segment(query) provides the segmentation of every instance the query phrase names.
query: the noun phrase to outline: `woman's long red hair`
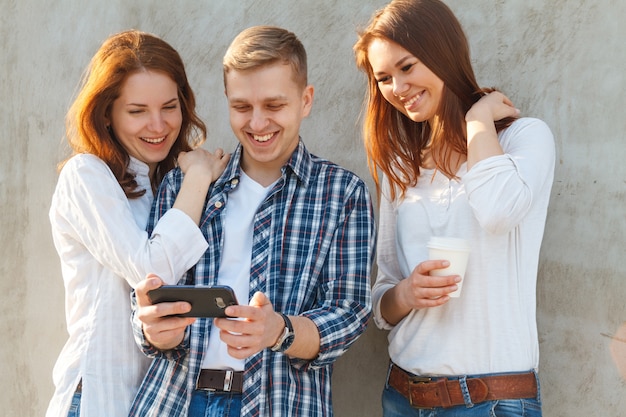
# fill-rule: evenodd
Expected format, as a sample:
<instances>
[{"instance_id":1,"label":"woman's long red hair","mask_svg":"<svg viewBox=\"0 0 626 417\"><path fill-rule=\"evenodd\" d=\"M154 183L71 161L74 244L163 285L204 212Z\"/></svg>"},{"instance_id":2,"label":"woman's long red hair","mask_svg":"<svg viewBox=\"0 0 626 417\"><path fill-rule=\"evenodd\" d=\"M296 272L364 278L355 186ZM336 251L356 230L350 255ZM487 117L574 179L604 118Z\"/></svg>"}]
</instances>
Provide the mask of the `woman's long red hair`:
<instances>
[{"instance_id":1,"label":"woman's long red hair","mask_svg":"<svg viewBox=\"0 0 626 417\"><path fill-rule=\"evenodd\" d=\"M170 77L178 87L178 97L181 104L182 122L180 133L166 158L158 164L151 182L154 191L165 174L176 166L176 158L179 152L188 151L202 143L206 136L206 127L195 111L195 97L187 79L183 63L178 53L167 43L154 35L134 30L130 30L113 35L104 42L92 59L82 82L82 86L66 117L66 134L74 154L81 153L89 153L97 156L109 166L128 198L135 198L144 194L145 190L138 189L134 173L128 171L129 157L128 153L107 126L113 102L119 97L122 86L128 76L142 70L160 71Z\"/></svg>"}]
</instances>

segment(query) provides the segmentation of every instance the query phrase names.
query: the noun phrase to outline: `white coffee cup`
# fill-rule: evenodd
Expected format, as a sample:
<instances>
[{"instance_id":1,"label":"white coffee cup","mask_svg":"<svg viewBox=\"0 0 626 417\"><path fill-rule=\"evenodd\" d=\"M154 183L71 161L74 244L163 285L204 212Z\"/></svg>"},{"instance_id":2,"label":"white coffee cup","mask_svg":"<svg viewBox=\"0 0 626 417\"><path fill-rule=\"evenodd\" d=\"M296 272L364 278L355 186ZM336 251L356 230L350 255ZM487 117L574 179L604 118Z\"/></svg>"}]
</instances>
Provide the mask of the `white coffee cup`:
<instances>
[{"instance_id":1,"label":"white coffee cup","mask_svg":"<svg viewBox=\"0 0 626 417\"><path fill-rule=\"evenodd\" d=\"M460 238L442 237L431 237L427 245L429 252L429 260L448 260L451 264L446 268L438 269L430 271L430 275L437 276L459 275L463 281L457 283L458 289L448 294L451 297L459 297L461 293L464 276L470 252L470 246L468 241Z\"/></svg>"}]
</instances>

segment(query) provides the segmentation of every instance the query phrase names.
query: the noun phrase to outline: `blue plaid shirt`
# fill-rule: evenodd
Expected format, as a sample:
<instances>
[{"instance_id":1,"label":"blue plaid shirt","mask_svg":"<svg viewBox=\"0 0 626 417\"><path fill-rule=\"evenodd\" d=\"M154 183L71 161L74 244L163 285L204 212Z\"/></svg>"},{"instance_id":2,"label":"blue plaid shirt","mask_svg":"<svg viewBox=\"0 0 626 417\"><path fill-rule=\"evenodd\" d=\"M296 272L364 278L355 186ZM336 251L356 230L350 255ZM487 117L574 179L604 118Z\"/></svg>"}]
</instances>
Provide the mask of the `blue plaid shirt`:
<instances>
[{"instance_id":1,"label":"blue plaid shirt","mask_svg":"<svg viewBox=\"0 0 626 417\"><path fill-rule=\"evenodd\" d=\"M370 284L369 280L374 252L376 230L370 196L364 182L354 174L334 164L310 154L301 141L288 163L282 169L282 175L259 208L255 217L255 235L259 218L271 219L260 235L253 238L252 259L261 256L264 260L262 268L252 268L251 275L263 273L263 291L268 295L277 312L308 317L318 326L321 340L319 356L310 361L292 358L266 349L248 358L245 367L241 416L332 416L331 393L331 376L333 364L365 330L371 313ZM186 416L212 326L212 320L200 318L186 330L184 341L175 349L163 352L154 349L144 339L140 323L133 312L133 325L136 339L146 354L154 359L134 402L129 416ZM223 238L224 209L228 204L229 193L238 185L242 147L238 146L223 174L212 186L199 227L209 243L209 248L198 263L181 281L189 284L216 285ZM181 170L176 169L168 174L161 185L148 226L150 230L161 216L172 207L182 182Z\"/></svg>"}]
</instances>

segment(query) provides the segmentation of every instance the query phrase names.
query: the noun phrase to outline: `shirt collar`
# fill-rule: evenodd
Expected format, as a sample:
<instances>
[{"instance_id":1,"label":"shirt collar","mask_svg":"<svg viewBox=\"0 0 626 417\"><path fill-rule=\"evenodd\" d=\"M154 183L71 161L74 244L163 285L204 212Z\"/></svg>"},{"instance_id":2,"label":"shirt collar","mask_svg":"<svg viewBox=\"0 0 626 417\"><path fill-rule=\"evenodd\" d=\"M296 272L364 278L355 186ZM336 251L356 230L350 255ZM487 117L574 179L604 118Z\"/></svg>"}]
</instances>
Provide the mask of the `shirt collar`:
<instances>
[{"instance_id":1,"label":"shirt collar","mask_svg":"<svg viewBox=\"0 0 626 417\"><path fill-rule=\"evenodd\" d=\"M297 147L286 164L282 168L282 173L283 177L287 176L289 171L293 172L305 187L309 183L312 167L312 159L302 140L300 139ZM235 179L239 179L241 175L241 168L240 164L243 148L240 143L232 155L230 160L224 172L216 182L216 186L223 186L231 182Z\"/></svg>"},{"instance_id":2,"label":"shirt collar","mask_svg":"<svg viewBox=\"0 0 626 417\"><path fill-rule=\"evenodd\" d=\"M309 182L312 169L312 160L311 155L306 148L302 140L300 138L298 146L283 169L283 175L285 175L285 170L288 166L291 170L299 179L306 186Z\"/></svg>"},{"instance_id":3,"label":"shirt collar","mask_svg":"<svg viewBox=\"0 0 626 417\"><path fill-rule=\"evenodd\" d=\"M147 177L149 174L149 166L145 163L130 155L129 156L129 161L128 168L129 170L137 175L142 175Z\"/></svg>"}]
</instances>

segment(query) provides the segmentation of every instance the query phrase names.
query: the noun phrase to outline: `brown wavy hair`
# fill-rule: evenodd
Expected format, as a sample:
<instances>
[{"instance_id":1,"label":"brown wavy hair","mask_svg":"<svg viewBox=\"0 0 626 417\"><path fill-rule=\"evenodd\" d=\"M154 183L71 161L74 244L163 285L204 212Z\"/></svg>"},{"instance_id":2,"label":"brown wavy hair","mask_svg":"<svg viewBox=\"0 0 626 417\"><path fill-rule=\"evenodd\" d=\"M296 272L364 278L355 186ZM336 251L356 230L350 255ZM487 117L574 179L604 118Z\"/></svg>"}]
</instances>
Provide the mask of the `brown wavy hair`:
<instances>
[{"instance_id":1,"label":"brown wavy hair","mask_svg":"<svg viewBox=\"0 0 626 417\"><path fill-rule=\"evenodd\" d=\"M391 184L391 197L395 198L398 188L402 197L407 188L416 184L419 178L423 151L429 146L437 170L455 178L451 160L451 151L467 155L465 115L472 105L494 88L479 88L470 61L469 45L459 21L445 4L437 0L394 0L373 15L367 27L360 33L354 48L357 67L366 73L368 85L364 105L364 118L363 133L369 168L378 190L380 186L379 169L387 176ZM435 123L415 122L396 109L382 96L369 62L368 49L372 41L381 38L395 42L413 55L444 82L443 92ZM495 123L499 132L510 125L514 119L508 118Z\"/></svg>"},{"instance_id":2,"label":"brown wavy hair","mask_svg":"<svg viewBox=\"0 0 626 417\"><path fill-rule=\"evenodd\" d=\"M93 154L101 159L109 166L128 198L136 198L144 194L146 190L139 189L133 173L128 171L129 155L107 125L113 103L120 95L121 89L128 76L142 70L160 71L170 77L177 84L182 116L182 123L180 132L167 157L158 164L153 176L150 180L154 192L166 173L176 166L176 158L180 151L188 151L200 145L206 138L206 127L195 111L195 97L187 78L183 62L176 50L166 42L154 35L134 30L130 30L113 35L105 40L92 59L83 77L80 90L66 117L66 135L74 154L85 153Z\"/></svg>"}]
</instances>

